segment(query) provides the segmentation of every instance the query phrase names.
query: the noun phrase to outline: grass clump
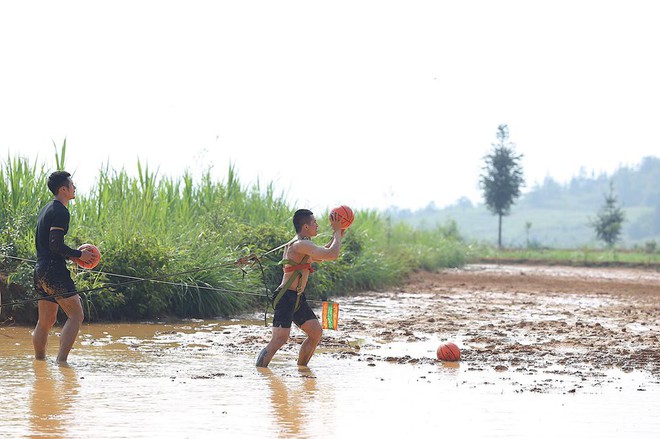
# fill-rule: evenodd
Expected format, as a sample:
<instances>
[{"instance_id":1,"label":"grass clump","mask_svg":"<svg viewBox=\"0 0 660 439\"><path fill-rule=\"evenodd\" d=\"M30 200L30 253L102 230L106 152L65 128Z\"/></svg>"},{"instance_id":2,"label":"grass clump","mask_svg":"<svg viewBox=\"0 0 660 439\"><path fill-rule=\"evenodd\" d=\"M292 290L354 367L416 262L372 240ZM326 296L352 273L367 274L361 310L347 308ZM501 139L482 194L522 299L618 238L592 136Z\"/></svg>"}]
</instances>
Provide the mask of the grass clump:
<instances>
[{"instance_id":1,"label":"grass clump","mask_svg":"<svg viewBox=\"0 0 660 439\"><path fill-rule=\"evenodd\" d=\"M66 244L75 247L87 242L97 245L102 253L102 263L92 272L71 266L78 291L93 290L82 294L88 320L139 320L166 317L226 317L265 305L265 290L275 290L281 279L283 269L276 263L282 258L282 250L269 254L258 263L240 268L234 264L237 259L251 254L260 255L290 240L294 235L291 220L294 210L271 184L244 186L238 179L234 168L230 167L223 181L214 180L209 171L196 178L187 171L179 178L160 177L139 161L138 174L132 177L125 171L102 167L92 189L69 205L71 222ZM306 291L311 299L397 285L414 270L461 266L465 261L467 251L454 227L441 227L428 231L418 231L404 224L395 224L376 211L356 211L355 222L346 234L340 258L336 261L323 264L311 278ZM0 168L0 246L3 255L35 260L34 237L38 210L52 198L46 187L47 176L56 169L64 169L66 145L56 157L55 169L17 157L9 157ZM32 298L32 263L5 258L0 263L2 302L7 303ZM2 313L18 322L33 323L36 319L36 302L30 302L19 306L4 307ZM317 244L330 237L327 212L316 212L321 228Z\"/></svg>"}]
</instances>

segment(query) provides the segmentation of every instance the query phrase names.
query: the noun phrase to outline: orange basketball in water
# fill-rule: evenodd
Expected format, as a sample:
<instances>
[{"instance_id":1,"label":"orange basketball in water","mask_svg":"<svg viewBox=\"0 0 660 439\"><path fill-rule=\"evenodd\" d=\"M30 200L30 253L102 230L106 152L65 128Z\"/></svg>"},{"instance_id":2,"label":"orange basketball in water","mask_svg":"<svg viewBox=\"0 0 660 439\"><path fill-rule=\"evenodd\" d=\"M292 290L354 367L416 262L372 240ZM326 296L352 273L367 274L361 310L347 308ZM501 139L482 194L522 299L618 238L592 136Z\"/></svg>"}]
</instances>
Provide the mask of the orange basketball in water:
<instances>
[{"instance_id":1,"label":"orange basketball in water","mask_svg":"<svg viewBox=\"0 0 660 439\"><path fill-rule=\"evenodd\" d=\"M442 344L438 347L436 352L438 360L445 361L460 361L460 351L457 345L451 342L447 342Z\"/></svg>"},{"instance_id":2,"label":"orange basketball in water","mask_svg":"<svg viewBox=\"0 0 660 439\"><path fill-rule=\"evenodd\" d=\"M341 223L342 229L347 229L352 224L354 219L354 215L352 209L346 205L342 205L335 208L330 212L330 219L334 216L340 219Z\"/></svg>"},{"instance_id":3,"label":"orange basketball in water","mask_svg":"<svg viewBox=\"0 0 660 439\"><path fill-rule=\"evenodd\" d=\"M100 262L101 256L99 249L95 246L91 244L82 244L77 250L86 250L91 252L96 256L91 261L86 263L82 261L78 258L69 258L75 263L82 268L91 269L95 268Z\"/></svg>"}]
</instances>

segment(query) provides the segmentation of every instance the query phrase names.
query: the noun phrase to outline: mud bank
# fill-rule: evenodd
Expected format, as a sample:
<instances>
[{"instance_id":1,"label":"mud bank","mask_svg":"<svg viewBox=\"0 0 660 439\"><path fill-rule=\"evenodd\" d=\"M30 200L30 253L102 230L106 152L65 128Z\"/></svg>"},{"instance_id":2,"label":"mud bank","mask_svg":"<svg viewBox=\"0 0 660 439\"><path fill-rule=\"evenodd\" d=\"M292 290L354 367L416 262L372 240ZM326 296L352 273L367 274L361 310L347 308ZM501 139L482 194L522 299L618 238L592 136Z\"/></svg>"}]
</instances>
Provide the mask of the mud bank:
<instances>
[{"instance_id":1,"label":"mud bank","mask_svg":"<svg viewBox=\"0 0 660 439\"><path fill-rule=\"evenodd\" d=\"M660 378L660 273L646 270L611 268L580 268L576 267L475 265L458 270L446 270L434 273L417 272L403 288L396 291L371 293L343 300L339 331L326 331L320 348L321 355L325 352L341 358L352 358L374 366L382 361L399 364L430 364L438 362L429 343L434 340L454 340L462 349L462 366L470 370L510 372L513 380L519 379L522 390L541 392L574 392L576 379L588 387L612 380L610 372L646 371L657 382ZM264 343L267 338L251 335L238 344L244 347ZM414 345L427 345L424 353L415 353ZM304 337L299 333L292 338L300 344ZM295 350L297 346L290 346L284 349Z\"/></svg>"}]
</instances>

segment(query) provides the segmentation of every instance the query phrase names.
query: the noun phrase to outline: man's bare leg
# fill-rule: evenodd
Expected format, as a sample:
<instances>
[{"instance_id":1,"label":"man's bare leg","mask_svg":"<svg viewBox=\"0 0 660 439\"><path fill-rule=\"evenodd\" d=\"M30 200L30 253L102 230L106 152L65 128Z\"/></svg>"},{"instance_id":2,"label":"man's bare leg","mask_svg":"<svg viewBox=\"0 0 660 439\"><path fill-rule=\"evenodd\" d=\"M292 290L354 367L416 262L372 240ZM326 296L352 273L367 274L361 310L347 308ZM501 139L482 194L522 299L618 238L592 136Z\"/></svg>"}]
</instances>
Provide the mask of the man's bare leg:
<instances>
[{"instance_id":1,"label":"man's bare leg","mask_svg":"<svg viewBox=\"0 0 660 439\"><path fill-rule=\"evenodd\" d=\"M84 318L84 314L80 297L76 294L75 296L57 299L59 304L67 315L67 320L62 330L60 338L60 347L56 362L60 363L66 363L68 358L69 353L76 339Z\"/></svg>"},{"instance_id":2,"label":"man's bare leg","mask_svg":"<svg viewBox=\"0 0 660 439\"><path fill-rule=\"evenodd\" d=\"M322 333L322 327L317 319L312 319L305 322L300 328L309 336L304 341L301 346L298 359L298 366L307 366L315 351L315 350L321 339Z\"/></svg>"},{"instance_id":3,"label":"man's bare leg","mask_svg":"<svg viewBox=\"0 0 660 439\"><path fill-rule=\"evenodd\" d=\"M288 340L291 328L273 327L271 340L266 347L262 349L257 359L256 364L257 367L267 367L274 355Z\"/></svg>"},{"instance_id":4,"label":"man's bare leg","mask_svg":"<svg viewBox=\"0 0 660 439\"><path fill-rule=\"evenodd\" d=\"M42 360L46 358L46 350L49 333L56 320L58 308L58 304L45 300L38 300L38 321L32 334L32 338L35 354L35 359Z\"/></svg>"}]
</instances>

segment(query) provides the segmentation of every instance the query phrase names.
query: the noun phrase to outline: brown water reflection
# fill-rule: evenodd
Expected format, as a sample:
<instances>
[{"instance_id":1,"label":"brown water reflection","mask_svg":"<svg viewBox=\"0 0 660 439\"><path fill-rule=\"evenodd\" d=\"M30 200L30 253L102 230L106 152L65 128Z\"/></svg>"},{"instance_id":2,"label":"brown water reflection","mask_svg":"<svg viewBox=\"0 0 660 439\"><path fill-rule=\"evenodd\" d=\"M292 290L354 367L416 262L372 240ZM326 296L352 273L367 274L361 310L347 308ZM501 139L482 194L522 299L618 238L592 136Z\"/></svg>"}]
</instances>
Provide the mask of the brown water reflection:
<instances>
[{"instance_id":1,"label":"brown water reflection","mask_svg":"<svg viewBox=\"0 0 660 439\"><path fill-rule=\"evenodd\" d=\"M430 283L417 290L370 294L341 300L340 331L326 331L320 348L307 369L295 365L302 333L294 329L291 341L274 359L269 370L254 368L255 356L271 335L258 317L230 321L194 320L171 323L115 324L84 324L71 356L69 369L54 365L52 351L47 361L33 361L29 328L0 327L0 437L69 437L74 438L133 437L405 437L409 435L479 437L558 437L557 425L574 437L625 438L657 437L660 432L660 382L650 357L642 356L658 336L657 303L646 292L641 302L631 302L625 297L596 294L537 294L520 288L509 294L506 289L465 291L465 286L452 288ZM449 338L463 349L464 360L459 363L441 363L434 359L436 346ZM614 333L625 347L612 346ZM598 362L611 356L610 366Z\"/></svg>"},{"instance_id":2,"label":"brown water reflection","mask_svg":"<svg viewBox=\"0 0 660 439\"><path fill-rule=\"evenodd\" d=\"M377 352L365 354L363 361L337 358L331 349L318 355L312 368L301 370L295 365L296 351L285 352L268 370L253 368L254 356L225 350L222 331L172 330L170 325L136 325L132 332L142 332L142 343L121 336L113 337L114 342L90 343L75 349L71 368L62 368L49 361L36 362L30 358L29 332L10 328L18 344L1 352L3 392L0 401L4 421L0 426L0 437L322 437L422 434L433 435L441 427L445 432L466 437L527 437L538 428L545 429L534 437L555 437L544 433L559 417L576 432L597 433L602 437L616 437L616 420L626 416L631 423L627 437L641 437L659 427L653 407L657 407L658 386L642 374L632 373L618 376L613 383L591 388L577 394L552 394L518 393L513 381L532 383L538 376L472 370L471 363L399 364L377 360ZM104 332L101 327L85 326L85 334ZM411 358L426 350L421 346L411 346ZM254 325L248 331L265 332L263 327ZM209 341L208 347L199 347L200 339ZM129 328L117 328L119 336ZM229 322L213 322L219 326Z\"/></svg>"},{"instance_id":3,"label":"brown water reflection","mask_svg":"<svg viewBox=\"0 0 660 439\"><path fill-rule=\"evenodd\" d=\"M280 433L290 437L309 437L306 427L310 421L308 412L305 408L314 404L317 397L317 379L308 367L299 367L299 379L289 385L276 373L269 369L259 368L258 373L262 374L267 381L271 392L270 401L272 405L275 420L280 429Z\"/></svg>"},{"instance_id":4,"label":"brown water reflection","mask_svg":"<svg viewBox=\"0 0 660 439\"><path fill-rule=\"evenodd\" d=\"M30 437L68 437L67 431L74 426L70 424L73 418L72 408L75 404L78 392L78 377L74 368L50 364L46 361L34 360L33 365L34 376L31 394L30 431Z\"/></svg>"}]
</instances>

